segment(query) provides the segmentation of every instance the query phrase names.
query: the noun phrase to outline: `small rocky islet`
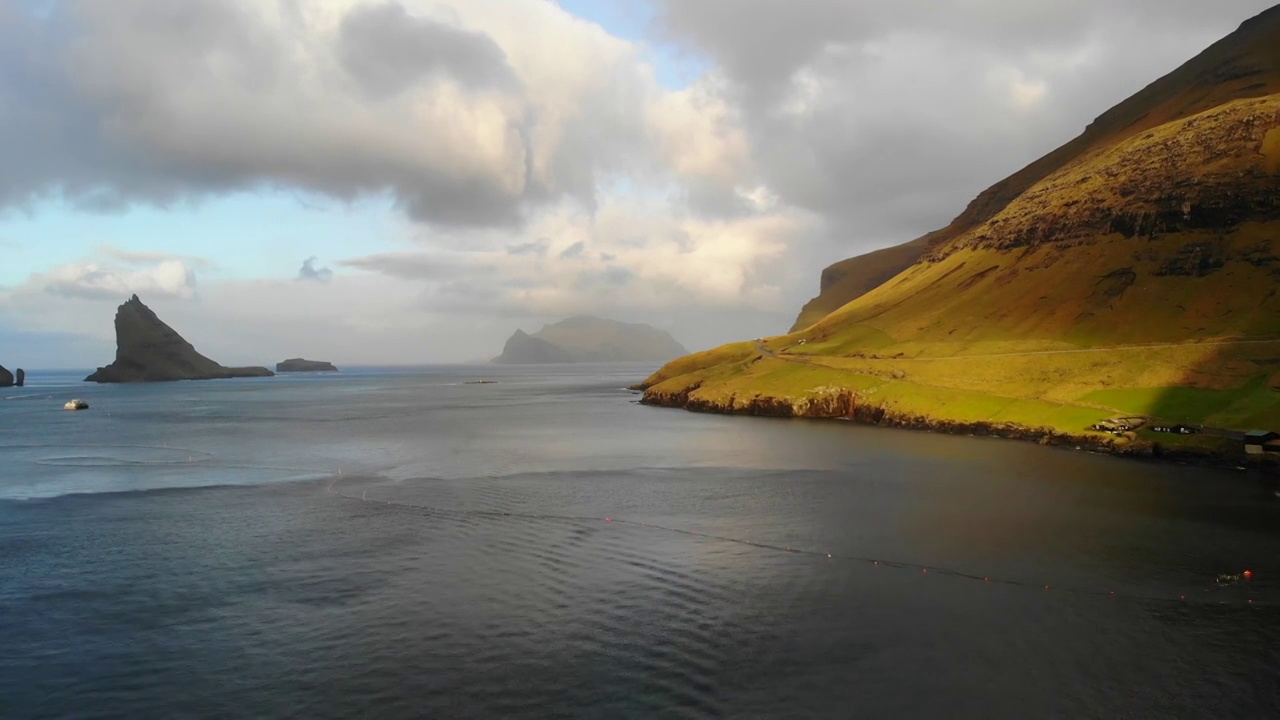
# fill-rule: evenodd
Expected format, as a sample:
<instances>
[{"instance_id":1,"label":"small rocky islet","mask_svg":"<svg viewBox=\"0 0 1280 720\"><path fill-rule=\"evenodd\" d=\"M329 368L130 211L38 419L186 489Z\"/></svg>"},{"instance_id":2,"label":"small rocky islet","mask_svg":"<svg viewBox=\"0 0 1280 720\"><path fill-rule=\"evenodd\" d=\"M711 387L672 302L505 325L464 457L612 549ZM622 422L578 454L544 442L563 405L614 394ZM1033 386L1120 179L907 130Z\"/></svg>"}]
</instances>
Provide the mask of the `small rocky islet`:
<instances>
[{"instance_id":1,"label":"small rocky islet","mask_svg":"<svg viewBox=\"0 0 1280 720\"><path fill-rule=\"evenodd\" d=\"M276 364L276 373L283 373L316 372L338 372L338 369L332 363L325 361L317 361L300 358L290 358Z\"/></svg>"}]
</instances>

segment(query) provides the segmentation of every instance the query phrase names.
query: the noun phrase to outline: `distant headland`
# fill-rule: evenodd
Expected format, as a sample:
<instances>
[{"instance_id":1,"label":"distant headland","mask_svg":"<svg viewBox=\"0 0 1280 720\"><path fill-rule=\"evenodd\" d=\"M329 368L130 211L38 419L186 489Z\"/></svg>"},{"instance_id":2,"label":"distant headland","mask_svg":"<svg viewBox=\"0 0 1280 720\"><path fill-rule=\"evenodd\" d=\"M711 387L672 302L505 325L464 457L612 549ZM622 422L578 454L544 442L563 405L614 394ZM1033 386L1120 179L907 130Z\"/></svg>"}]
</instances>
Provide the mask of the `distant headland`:
<instances>
[{"instance_id":1,"label":"distant headland","mask_svg":"<svg viewBox=\"0 0 1280 720\"><path fill-rule=\"evenodd\" d=\"M519 330L507 341L502 354L492 361L499 364L533 364L607 362L664 362L688 353L686 349L666 332L645 324L625 323L589 316L578 316L549 325L531 335Z\"/></svg>"}]
</instances>

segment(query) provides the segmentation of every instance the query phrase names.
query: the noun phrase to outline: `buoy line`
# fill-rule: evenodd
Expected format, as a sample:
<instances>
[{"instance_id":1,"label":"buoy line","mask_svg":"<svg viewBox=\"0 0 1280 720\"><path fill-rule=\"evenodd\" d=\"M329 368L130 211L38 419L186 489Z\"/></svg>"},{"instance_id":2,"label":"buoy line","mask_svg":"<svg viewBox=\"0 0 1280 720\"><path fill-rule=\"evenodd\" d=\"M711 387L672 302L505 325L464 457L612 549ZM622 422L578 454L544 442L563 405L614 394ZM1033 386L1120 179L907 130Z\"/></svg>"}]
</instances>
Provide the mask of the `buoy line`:
<instances>
[{"instance_id":1,"label":"buoy line","mask_svg":"<svg viewBox=\"0 0 1280 720\"><path fill-rule=\"evenodd\" d=\"M834 561L852 562L891 569L917 571L924 575L939 575L989 584L1118 600L1122 599L1182 605L1244 606L1250 608L1270 607L1277 604L1271 601L1246 598L1242 601L1191 597L1183 593L1175 597L1074 587L981 575L958 569L897 560L843 554L755 541L609 516L587 516L525 513L506 511L462 510L419 504L367 498L367 487L359 497L334 491L334 487L341 478L340 473L326 488L325 493L351 501L419 510L431 515L447 517L516 518L582 523L602 523L608 525L623 525L670 532L777 552L821 558ZM1242 576L1251 581L1253 573L1245 570Z\"/></svg>"}]
</instances>

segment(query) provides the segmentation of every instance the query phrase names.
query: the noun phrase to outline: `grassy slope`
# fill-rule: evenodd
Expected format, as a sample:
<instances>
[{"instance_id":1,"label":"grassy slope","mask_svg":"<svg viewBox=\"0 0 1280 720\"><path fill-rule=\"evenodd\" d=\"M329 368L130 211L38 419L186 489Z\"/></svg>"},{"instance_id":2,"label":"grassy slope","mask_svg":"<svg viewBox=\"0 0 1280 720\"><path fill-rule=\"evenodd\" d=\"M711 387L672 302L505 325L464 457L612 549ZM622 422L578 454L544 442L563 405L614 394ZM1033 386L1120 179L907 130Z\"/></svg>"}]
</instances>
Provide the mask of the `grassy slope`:
<instances>
[{"instance_id":1,"label":"grassy slope","mask_svg":"<svg viewBox=\"0 0 1280 720\"><path fill-rule=\"evenodd\" d=\"M949 226L908 243L841 261L824 270L820 294L805 305L791 331L804 329L914 264L924 251L949 242L990 219L1039 181L1091 152L1101 150L1169 122L1186 118L1235 99L1260 97L1280 92L1280 7L1274 8L1244 23L1239 30L1210 47L1195 58L1097 118L1080 136L981 193ZM1280 133L1273 142L1280 143Z\"/></svg>"},{"instance_id":2,"label":"grassy slope","mask_svg":"<svg viewBox=\"0 0 1280 720\"><path fill-rule=\"evenodd\" d=\"M848 408L832 399L852 390L861 404L873 403L895 413L965 422L1010 423L1076 434L1103 417L1135 413L1231 428L1280 427L1280 394L1273 389L1280 366L1280 215L1280 179L1274 128L1280 127L1280 95L1228 103L1201 114L1164 125L1079 160L1046 177L986 221L931 252L906 271L802 331L766 341L767 355L750 343L731 346L673 362L646 382L655 401L737 411L763 398L789 403L795 414L842 415ZM1195 437L1177 442L1203 445L1214 441ZM1223 345L1242 337L1254 342Z\"/></svg>"}]
</instances>

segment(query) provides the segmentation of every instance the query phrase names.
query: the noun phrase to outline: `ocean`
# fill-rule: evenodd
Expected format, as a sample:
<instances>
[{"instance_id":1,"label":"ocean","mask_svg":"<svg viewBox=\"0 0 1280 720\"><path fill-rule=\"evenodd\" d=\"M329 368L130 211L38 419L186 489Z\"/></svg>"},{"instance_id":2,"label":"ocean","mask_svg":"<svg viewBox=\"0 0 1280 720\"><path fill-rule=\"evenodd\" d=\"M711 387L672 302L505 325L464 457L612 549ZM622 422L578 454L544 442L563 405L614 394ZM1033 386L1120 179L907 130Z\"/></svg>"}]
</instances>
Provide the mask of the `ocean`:
<instances>
[{"instance_id":1,"label":"ocean","mask_svg":"<svg viewBox=\"0 0 1280 720\"><path fill-rule=\"evenodd\" d=\"M1273 484L1256 474L1126 460L1016 442L889 430L841 422L713 416L646 407L628 389L650 366L384 368L256 379L107 386L85 385L81 373L29 373L29 387L0 390L0 718L443 717L1280 717L1280 503ZM75 396L91 403L82 413L61 410Z\"/></svg>"}]
</instances>

